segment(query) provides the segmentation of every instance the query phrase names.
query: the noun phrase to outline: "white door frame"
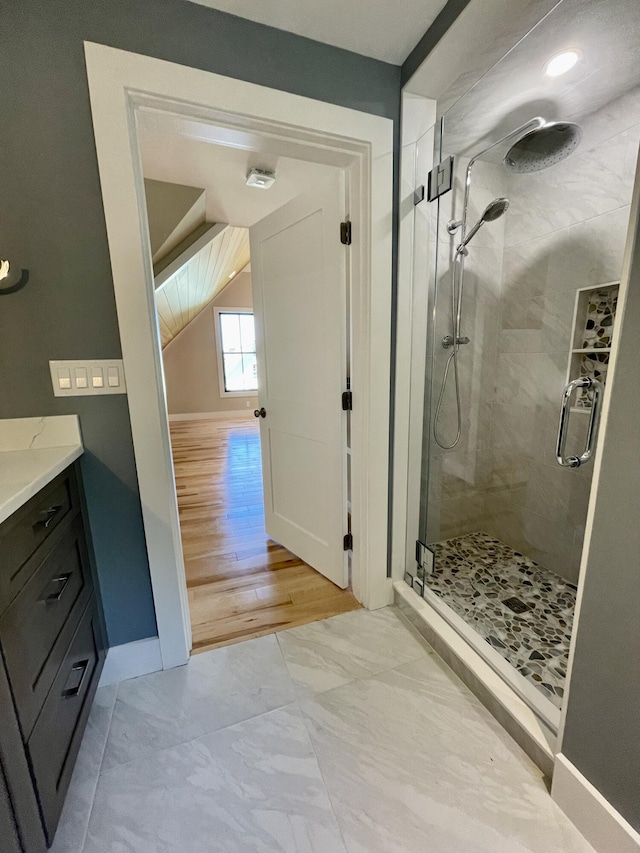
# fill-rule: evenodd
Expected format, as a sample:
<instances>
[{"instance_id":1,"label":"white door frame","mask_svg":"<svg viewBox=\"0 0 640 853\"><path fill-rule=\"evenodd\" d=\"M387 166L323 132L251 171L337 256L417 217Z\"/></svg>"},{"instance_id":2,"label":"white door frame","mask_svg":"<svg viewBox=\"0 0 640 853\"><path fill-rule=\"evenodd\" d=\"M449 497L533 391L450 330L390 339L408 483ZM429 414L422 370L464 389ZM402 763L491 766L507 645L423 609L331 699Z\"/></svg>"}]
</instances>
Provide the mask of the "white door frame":
<instances>
[{"instance_id":1,"label":"white door frame","mask_svg":"<svg viewBox=\"0 0 640 853\"><path fill-rule=\"evenodd\" d=\"M88 42L84 43L91 106L128 397L134 449L163 669L186 663L190 649L190 625L154 296L153 274L135 117L140 110L153 110L220 129L221 141L231 135L261 135L298 148L300 159L340 166L346 171L348 204L354 237L350 261L352 304L352 523L353 536L352 585L355 597L369 609L383 606L392 601L392 584L386 573L392 242L393 176L393 124L392 120L192 68Z\"/></svg>"}]
</instances>

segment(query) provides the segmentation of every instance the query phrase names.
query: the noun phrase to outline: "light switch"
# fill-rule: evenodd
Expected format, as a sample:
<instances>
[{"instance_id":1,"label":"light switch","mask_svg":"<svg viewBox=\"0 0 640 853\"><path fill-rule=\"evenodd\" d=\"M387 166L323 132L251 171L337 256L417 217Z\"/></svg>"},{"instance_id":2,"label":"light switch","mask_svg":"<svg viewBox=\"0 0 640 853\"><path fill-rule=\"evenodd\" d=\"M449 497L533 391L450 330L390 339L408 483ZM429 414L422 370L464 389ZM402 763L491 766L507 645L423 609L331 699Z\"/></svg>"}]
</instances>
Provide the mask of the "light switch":
<instances>
[{"instance_id":1,"label":"light switch","mask_svg":"<svg viewBox=\"0 0 640 853\"><path fill-rule=\"evenodd\" d=\"M58 397L76 396L126 394L126 380L122 359L80 359L78 360L50 360L49 364L51 379L54 395Z\"/></svg>"},{"instance_id":2,"label":"light switch","mask_svg":"<svg viewBox=\"0 0 640 853\"><path fill-rule=\"evenodd\" d=\"M62 368L57 370L58 387L61 389L71 389L71 374L69 369Z\"/></svg>"}]
</instances>

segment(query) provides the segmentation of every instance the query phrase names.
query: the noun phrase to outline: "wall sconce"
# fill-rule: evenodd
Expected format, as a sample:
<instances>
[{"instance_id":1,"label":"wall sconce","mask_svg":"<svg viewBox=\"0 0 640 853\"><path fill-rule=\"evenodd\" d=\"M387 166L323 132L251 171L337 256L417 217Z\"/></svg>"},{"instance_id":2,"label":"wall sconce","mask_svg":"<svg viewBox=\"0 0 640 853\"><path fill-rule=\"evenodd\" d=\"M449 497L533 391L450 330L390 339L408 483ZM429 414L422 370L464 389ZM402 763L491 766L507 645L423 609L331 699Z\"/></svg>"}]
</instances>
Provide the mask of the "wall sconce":
<instances>
[{"instance_id":1,"label":"wall sconce","mask_svg":"<svg viewBox=\"0 0 640 853\"><path fill-rule=\"evenodd\" d=\"M16 292L26 285L29 277L29 271L24 269L14 272L8 260L0 259L0 295Z\"/></svg>"}]
</instances>

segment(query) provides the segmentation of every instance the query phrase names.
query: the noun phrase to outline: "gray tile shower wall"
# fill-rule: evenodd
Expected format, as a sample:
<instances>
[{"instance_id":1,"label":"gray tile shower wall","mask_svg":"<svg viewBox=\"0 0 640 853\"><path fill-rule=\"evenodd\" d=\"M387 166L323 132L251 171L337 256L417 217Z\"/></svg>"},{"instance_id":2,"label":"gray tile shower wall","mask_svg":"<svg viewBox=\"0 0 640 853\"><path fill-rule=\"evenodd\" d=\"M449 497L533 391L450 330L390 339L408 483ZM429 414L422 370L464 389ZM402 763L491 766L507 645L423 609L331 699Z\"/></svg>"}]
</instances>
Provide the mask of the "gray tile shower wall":
<instances>
[{"instance_id":1,"label":"gray tile shower wall","mask_svg":"<svg viewBox=\"0 0 640 853\"><path fill-rule=\"evenodd\" d=\"M566 377L576 290L620 279L640 129L640 90L634 90L595 114L577 119L584 129L584 140L574 156L538 174L508 175L499 163L478 162L474 168L469 220L472 225L490 200L507 195L511 204L505 217L480 229L466 257L463 334L472 342L461 349L459 365L463 415L462 438L455 450L441 450L430 433L428 541L437 541L483 530L568 580L577 581L593 466L563 470L555 463L555 442L560 398ZM440 199L432 412L436 403L448 353L438 343L451 327L450 293L453 252L457 241L447 234L446 223L461 216L466 158L457 158L453 192ZM451 441L456 431L455 399L450 381L439 422L439 434ZM588 414L573 415L566 449L572 452L583 448Z\"/></svg>"},{"instance_id":2,"label":"gray tile shower wall","mask_svg":"<svg viewBox=\"0 0 640 853\"><path fill-rule=\"evenodd\" d=\"M492 406L491 443L494 454L493 487L486 492L484 529L570 581L578 580L592 468L562 469L555 462L554 446L560 398L566 375L576 290L620 279L640 128L640 91L636 90L599 112L580 120L585 132L581 147L567 160L541 173L509 176L507 194L512 203L506 218L494 397ZM589 415L580 413L573 415L568 446L572 451L582 448Z\"/></svg>"}]
</instances>

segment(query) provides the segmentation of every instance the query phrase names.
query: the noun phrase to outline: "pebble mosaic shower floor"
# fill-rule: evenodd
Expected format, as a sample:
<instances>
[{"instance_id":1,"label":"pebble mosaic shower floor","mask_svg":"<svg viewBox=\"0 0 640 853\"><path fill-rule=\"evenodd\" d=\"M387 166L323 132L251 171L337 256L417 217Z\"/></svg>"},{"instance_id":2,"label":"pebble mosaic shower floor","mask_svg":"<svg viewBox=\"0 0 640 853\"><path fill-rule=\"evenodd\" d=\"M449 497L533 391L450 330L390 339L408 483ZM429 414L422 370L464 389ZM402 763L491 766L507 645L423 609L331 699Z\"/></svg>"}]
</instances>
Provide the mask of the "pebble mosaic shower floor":
<instances>
[{"instance_id":1,"label":"pebble mosaic shower floor","mask_svg":"<svg viewBox=\"0 0 640 853\"><path fill-rule=\"evenodd\" d=\"M571 630L575 607L576 587L485 533L477 532L433 544L436 571L425 578L426 584L557 707L561 707L568 662Z\"/></svg>"}]
</instances>

